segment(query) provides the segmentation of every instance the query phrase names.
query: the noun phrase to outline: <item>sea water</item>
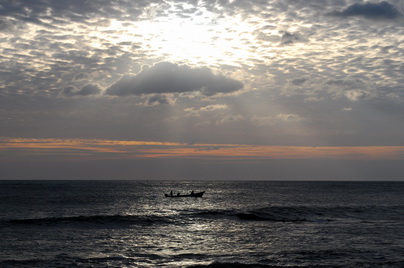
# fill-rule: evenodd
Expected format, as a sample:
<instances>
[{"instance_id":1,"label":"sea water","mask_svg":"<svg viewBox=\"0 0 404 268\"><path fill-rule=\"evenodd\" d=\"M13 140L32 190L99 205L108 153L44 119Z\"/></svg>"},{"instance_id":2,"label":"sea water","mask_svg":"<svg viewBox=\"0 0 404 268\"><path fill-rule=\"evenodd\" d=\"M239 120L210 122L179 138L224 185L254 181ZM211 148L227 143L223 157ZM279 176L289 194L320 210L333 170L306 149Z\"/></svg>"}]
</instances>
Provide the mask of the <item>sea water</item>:
<instances>
[{"instance_id":1,"label":"sea water","mask_svg":"<svg viewBox=\"0 0 404 268\"><path fill-rule=\"evenodd\" d=\"M176 181L0 181L0 267L404 267L404 182L246 182ZM167 198L163 195L172 191L176 193L205 192L202 198Z\"/></svg>"}]
</instances>

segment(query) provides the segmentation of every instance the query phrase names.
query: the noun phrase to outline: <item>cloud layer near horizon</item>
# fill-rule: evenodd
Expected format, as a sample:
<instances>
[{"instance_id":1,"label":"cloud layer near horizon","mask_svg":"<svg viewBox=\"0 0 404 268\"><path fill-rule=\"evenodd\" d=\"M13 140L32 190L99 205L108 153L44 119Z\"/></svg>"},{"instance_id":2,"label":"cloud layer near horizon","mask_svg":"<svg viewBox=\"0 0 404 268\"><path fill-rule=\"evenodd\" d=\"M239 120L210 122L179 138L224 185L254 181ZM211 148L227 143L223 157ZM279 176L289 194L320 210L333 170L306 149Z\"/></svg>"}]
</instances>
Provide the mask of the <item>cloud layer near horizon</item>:
<instances>
[{"instance_id":1,"label":"cloud layer near horizon","mask_svg":"<svg viewBox=\"0 0 404 268\"><path fill-rule=\"evenodd\" d=\"M293 146L256 146L241 144L191 144L167 142L133 141L110 140L70 139L34 139L12 138L0 138L0 151L9 151L8 160L12 161L17 156L35 155L40 156L44 159L51 157L61 159L74 159L78 161L85 159L153 158L177 158L182 159L191 158L221 161L235 160L242 161L254 159L266 160L275 159L314 159L375 160L404 160L404 146L341 147L315 147ZM17 148L21 151L12 151Z\"/></svg>"}]
</instances>

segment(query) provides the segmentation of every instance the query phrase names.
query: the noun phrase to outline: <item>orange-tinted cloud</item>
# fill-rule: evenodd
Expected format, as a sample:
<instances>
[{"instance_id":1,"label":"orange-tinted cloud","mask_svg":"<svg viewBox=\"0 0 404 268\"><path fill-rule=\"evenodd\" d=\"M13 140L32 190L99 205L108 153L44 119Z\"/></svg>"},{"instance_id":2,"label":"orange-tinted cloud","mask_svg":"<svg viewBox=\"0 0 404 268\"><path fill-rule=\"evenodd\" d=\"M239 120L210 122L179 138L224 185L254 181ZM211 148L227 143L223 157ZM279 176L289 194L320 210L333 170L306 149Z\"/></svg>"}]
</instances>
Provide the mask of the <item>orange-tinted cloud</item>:
<instances>
[{"instance_id":1,"label":"orange-tinted cloud","mask_svg":"<svg viewBox=\"0 0 404 268\"><path fill-rule=\"evenodd\" d=\"M351 147L315 147L293 146L267 146L232 144L191 144L168 142L138 141L105 140L95 139L39 139L17 138L0 138L0 152L4 157L11 156L18 158L39 155L56 155L60 157L91 158L177 158L212 159L224 160L261 159L341 159L374 160L380 159L387 160L397 160L404 159L404 146L373 146Z\"/></svg>"},{"instance_id":2,"label":"orange-tinted cloud","mask_svg":"<svg viewBox=\"0 0 404 268\"><path fill-rule=\"evenodd\" d=\"M170 157L193 158L211 158L234 159L301 159L320 158L324 159L328 158L337 159L404 159L404 146L381 146L359 147L313 147L291 146L251 146L235 145L233 146L226 146L213 150L199 150L195 148L167 148L163 150L157 149L148 149L142 150L144 157Z\"/></svg>"}]
</instances>

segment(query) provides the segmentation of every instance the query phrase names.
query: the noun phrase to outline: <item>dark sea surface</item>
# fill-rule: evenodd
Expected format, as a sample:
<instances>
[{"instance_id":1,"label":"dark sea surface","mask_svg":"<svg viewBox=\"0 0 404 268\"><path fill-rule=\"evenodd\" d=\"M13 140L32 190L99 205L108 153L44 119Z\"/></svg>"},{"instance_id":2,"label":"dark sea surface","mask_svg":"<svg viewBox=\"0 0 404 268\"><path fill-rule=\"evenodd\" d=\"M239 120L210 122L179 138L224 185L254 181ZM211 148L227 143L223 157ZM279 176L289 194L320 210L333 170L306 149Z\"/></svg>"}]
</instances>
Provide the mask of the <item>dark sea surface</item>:
<instances>
[{"instance_id":1,"label":"dark sea surface","mask_svg":"<svg viewBox=\"0 0 404 268\"><path fill-rule=\"evenodd\" d=\"M404 182L252 182L154 181L0 181L0 267L404 267ZM163 194L171 191L185 193L207 191L202 198L166 198Z\"/></svg>"}]
</instances>

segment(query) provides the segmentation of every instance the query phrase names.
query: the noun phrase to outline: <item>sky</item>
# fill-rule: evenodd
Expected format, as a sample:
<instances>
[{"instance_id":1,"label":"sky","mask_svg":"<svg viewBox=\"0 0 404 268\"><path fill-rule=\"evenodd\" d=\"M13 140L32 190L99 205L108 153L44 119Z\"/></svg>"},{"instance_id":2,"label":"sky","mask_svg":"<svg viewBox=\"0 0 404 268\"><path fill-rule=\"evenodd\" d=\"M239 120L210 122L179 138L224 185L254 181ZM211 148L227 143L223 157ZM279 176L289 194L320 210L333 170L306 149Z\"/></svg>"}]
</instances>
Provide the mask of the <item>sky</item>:
<instances>
[{"instance_id":1,"label":"sky","mask_svg":"<svg viewBox=\"0 0 404 268\"><path fill-rule=\"evenodd\" d=\"M404 180L404 0L375 1L339 0L183 0L164 1L150 0L68 0L0 0L0 179L144 179L269 180Z\"/></svg>"}]
</instances>

